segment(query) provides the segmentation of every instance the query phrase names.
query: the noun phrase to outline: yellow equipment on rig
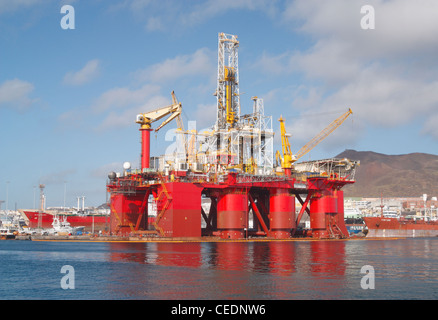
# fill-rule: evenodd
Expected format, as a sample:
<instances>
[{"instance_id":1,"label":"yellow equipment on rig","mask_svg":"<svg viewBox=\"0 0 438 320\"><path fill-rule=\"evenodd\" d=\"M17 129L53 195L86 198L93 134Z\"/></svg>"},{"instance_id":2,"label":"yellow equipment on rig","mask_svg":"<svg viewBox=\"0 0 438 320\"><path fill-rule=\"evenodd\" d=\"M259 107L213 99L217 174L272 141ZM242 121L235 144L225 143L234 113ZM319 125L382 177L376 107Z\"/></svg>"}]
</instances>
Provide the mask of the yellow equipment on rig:
<instances>
[{"instance_id":1,"label":"yellow equipment on rig","mask_svg":"<svg viewBox=\"0 0 438 320\"><path fill-rule=\"evenodd\" d=\"M292 168L294 162L295 162L310 151L345 121L352 112L349 107L348 111L336 119L328 126L317 135L310 141L305 145L296 153L292 154L290 145L288 137L291 136L286 133L285 124L282 115L279 120L280 122L281 139L283 156L282 158L278 150L276 154L277 163L280 158L281 162L281 166L286 172Z\"/></svg>"},{"instance_id":2,"label":"yellow equipment on rig","mask_svg":"<svg viewBox=\"0 0 438 320\"><path fill-rule=\"evenodd\" d=\"M297 160L292 154L290 144L288 139L290 135L286 133L285 125L283 117L281 116L279 120L280 124L281 139L283 156L281 159L281 164L282 168L291 168L293 163ZM277 159L278 157L278 152L277 154Z\"/></svg>"}]
</instances>

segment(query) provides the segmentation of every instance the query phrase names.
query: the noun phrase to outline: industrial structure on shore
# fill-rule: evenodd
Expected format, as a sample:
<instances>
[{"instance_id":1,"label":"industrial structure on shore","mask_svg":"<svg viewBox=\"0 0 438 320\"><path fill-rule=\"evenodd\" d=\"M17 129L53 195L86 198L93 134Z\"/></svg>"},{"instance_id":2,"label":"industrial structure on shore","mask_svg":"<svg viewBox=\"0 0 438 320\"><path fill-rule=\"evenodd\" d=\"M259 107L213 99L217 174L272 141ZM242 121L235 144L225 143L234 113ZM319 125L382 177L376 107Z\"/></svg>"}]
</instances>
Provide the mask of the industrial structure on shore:
<instances>
[{"instance_id":1,"label":"industrial structure on shore","mask_svg":"<svg viewBox=\"0 0 438 320\"><path fill-rule=\"evenodd\" d=\"M264 237L282 239L298 236L310 236L314 238L347 238L348 232L344 223L344 202L342 186L353 183L358 162L347 159L329 159L295 163L335 129L351 114L351 109L334 121L299 151L292 154L283 118L279 118L281 129L282 152L278 151L274 154L273 145L274 132L272 128L272 118L264 114L263 100L254 96L252 113L242 115L239 91L238 41L237 36L220 33L218 44L218 73L216 94L217 100L217 119L211 130L202 132L185 131L181 118L182 105L172 91L173 105L137 115L136 122L140 125L141 139L141 168L133 170L128 163L122 174L110 173L107 187L110 197L111 218L110 231L117 236L130 234L176 238L196 238L204 236L215 236L224 239L239 239L253 237ZM155 132L175 118L178 124L177 147L173 153L157 157L150 157L150 135L152 123L168 116ZM296 229L304 213L310 215L310 230L304 234ZM156 206L156 219L148 224L148 204L152 201ZM204 199L209 199L209 211L201 205ZM295 198L301 203L301 210L296 213ZM250 228L249 220L250 214L253 222Z\"/></svg>"}]
</instances>

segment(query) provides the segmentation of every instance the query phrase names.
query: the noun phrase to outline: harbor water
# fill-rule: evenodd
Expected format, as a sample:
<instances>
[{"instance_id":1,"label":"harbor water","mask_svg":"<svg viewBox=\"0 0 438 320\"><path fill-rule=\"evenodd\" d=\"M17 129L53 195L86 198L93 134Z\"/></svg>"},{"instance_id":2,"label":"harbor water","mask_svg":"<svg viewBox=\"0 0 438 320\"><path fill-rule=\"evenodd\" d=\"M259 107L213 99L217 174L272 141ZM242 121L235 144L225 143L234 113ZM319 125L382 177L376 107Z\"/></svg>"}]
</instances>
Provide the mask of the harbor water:
<instances>
[{"instance_id":1,"label":"harbor water","mask_svg":"<svg viewBox=\"0 0 438 320\"><path fill-rule=\"evenodd\" d=\"M18 241L14 240L0 241L0 299L7 300L25 299L30 300L66 300L89 299L110 300L142 299L179 300L191 299L238 300L342 299L438 299L438 238L415 238L411 239L381 240L253 242L134 243L60 242Z\"/></svg>"}]
</instances>

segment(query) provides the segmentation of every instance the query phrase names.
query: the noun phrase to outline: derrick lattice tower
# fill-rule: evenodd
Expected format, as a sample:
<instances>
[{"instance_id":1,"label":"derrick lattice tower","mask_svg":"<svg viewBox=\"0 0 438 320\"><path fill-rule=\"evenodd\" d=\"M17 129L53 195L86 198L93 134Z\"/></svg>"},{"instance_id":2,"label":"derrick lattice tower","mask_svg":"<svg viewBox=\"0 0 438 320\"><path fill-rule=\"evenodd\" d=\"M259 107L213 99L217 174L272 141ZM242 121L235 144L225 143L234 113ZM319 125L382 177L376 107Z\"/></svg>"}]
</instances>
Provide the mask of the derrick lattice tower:
<instances>
[{"instance_id":1,"label":"derrick lattice tower","mask_svg":"<svg viewBox=\"0 0 438 320\"><path fill-rule=\"evenodd\" d=\"M218 42L218 66L217 89L217 118L215 128L216 130L232 128L240 117L239 77L238 58L238 52L239 42L236 35L231 35L223 33L219 33Z\"/></svg>"}]
</instances>

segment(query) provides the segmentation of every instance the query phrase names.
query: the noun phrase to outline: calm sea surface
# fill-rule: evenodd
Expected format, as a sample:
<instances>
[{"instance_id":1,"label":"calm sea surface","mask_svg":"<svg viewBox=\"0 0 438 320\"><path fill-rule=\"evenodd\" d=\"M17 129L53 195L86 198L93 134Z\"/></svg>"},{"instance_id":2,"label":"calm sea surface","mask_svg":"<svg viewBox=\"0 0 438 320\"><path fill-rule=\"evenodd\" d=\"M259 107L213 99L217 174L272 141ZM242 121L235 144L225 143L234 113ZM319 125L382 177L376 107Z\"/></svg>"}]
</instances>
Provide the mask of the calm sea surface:
<instances>
[{"instance_id":1,"label":"calm sea surface","mask_svg":"<svg viewBox=\"0 0 438 320\"><path fill-rule=\"evenodd\" d=\"M406 299L438 299L438 237L417 239L383 240L266 242L196 243L104 243L11 241L0 241L0 299L64 299L68 300L79 299L230 299ZM371 276L360 271L366 265L374 268L374 289L362 289L361 278ZM74 277L74 289L62 289L61 284L65 276ZM71 266L75 272L61 273L61 268L66 265Z\"/></svg>"}]
</instances>

